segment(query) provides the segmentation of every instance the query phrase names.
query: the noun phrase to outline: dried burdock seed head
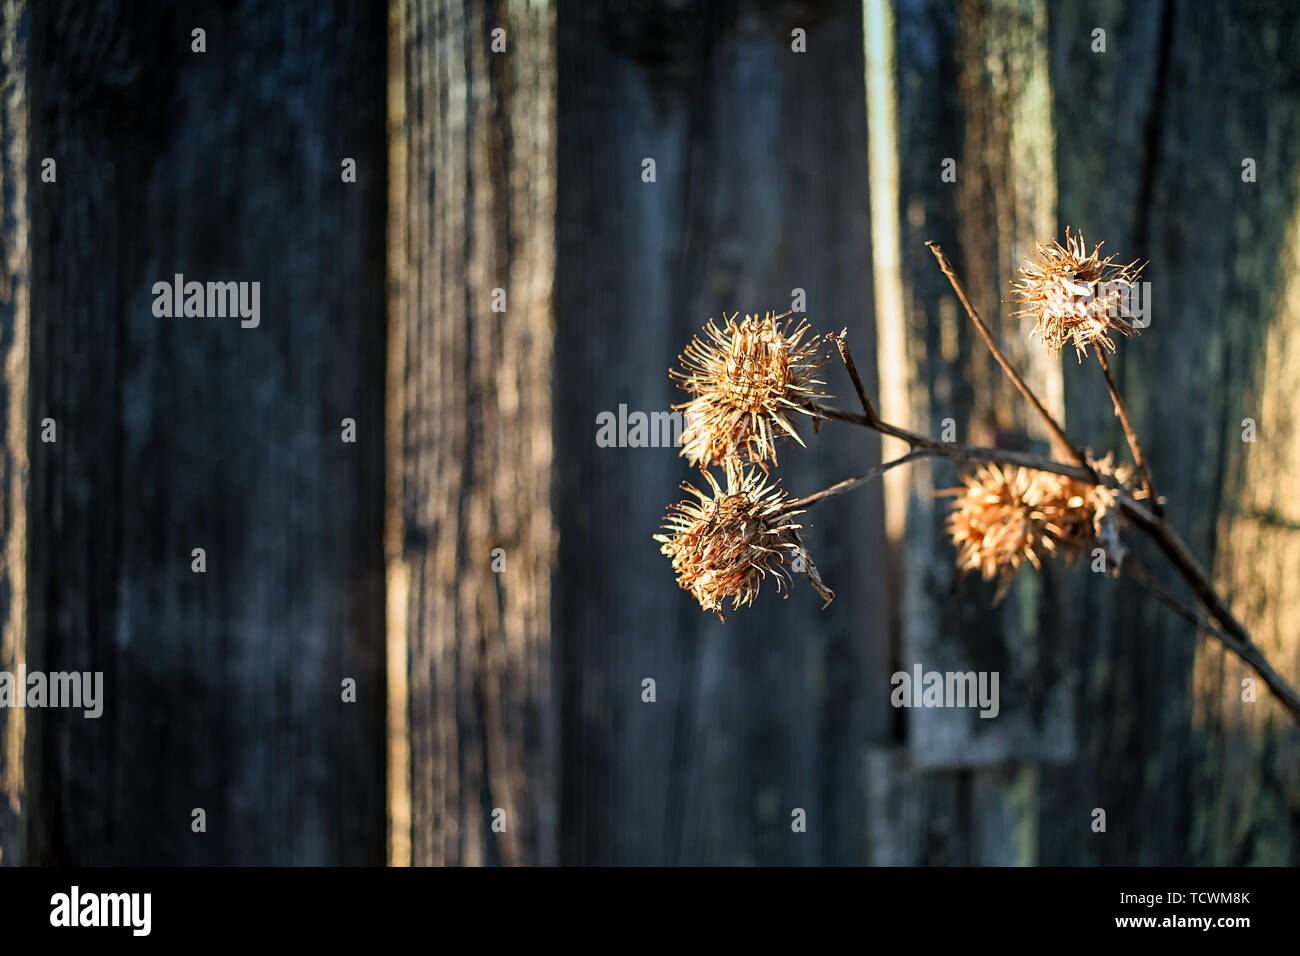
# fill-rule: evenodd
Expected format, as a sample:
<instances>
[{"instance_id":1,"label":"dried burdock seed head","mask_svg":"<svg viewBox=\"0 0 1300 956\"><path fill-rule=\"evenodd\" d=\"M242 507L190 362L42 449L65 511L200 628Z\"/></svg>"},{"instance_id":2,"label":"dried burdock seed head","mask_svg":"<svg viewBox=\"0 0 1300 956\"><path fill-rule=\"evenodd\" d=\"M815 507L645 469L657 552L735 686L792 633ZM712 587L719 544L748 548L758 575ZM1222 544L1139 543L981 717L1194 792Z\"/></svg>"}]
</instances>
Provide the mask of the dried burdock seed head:
<instances>
[{"instance_id":1,"label":"dried burdock seed head","mask_svg":"<svg viewBox=\"0 0 1300 956\"><path fill-rule=\"evenodd\" d=\"M1096 473L1113 478L1119 485L1118 489L1100 486L1091 489L1091 502L1094 508L1093 527L1095 540L1105 549L1117 571L1124 561L1128 550L1120 537L1121 511L1117 506L1120 491L1134 499L1147 498L1147 491L1135 481L1135 471L1131 466L1114 463L1113 454L1109 453L1102 459L1096 459L1089 453L1088 462Z\"/></svg>"},{"instance_id":2,"label":"dried burdock seed head","mask_svg":"<svg viewBox=\"0 0 1300 956\"><path fill-rule=\"evenodd\" d=\"M1081 362L1089 345L1112 352L1116 349L1111 332L1127 337L1137 333L1129 305L1131 291L1143 267L1136 262L1125 265L1113 265L1113 256L1100 257L1100 242L1089 255L1081 232L1072 237L1067 226L1065 247L1054 240L1046 244L1040 243L1019 271L1021 278L1011 286L1015 300L1023 306L1016 314L1032 316L1035 320L1033 332L1054 355L1071 341Z\"/></svg>"},{"instance_id":3,"label":"dried burdock seed head","mask_svg":"<svg viewBox=\"0 0 1300 956\"><path fill-rule=\"evenodd\" d=\"M670 373L694 398L673 408L684 412L685 423L680 454L694 464L715 465L737 457L760 465L768 459L777 464L775 440L784 433L803 445L791 419L794 412L810 413L806 404L824 396L817 388L825 383L813 377L824 362L822 336L813 335L805 320L791 330L792 320L781 321L769 312L762 318L749 314L737 323L737 313L725 318L725 325L719 329L711 319L704 328L705 338L695 336L680 357L682 370Z\"/></svg>"},{"instance_id":4,"label":"dried burdock seed head","mask_svg":"<svg viewBox=\"0 0 1300 956\"><path fill-rule=\"evenodd\" d=\"M709 487L704 491L687 482L680 486L694 497L669 506L661 531L653 538L661 544L661 552L669 557L681 588L690 591L705 611L714 611L722 618L723 601L730 599L732 610L753 604L763 580L771 573L780 592L792 569L804 573L815 591L829 604L835 594L825 586L798 533L804 526L796 521L802 510L785 510L786 493L767 481L761 472L731 462L726 469L724 488L708 469L703 472Z\"/></svg>"},{"instance_id":5,"label":"dried burdock seed head","mask_svg":"<svg viewBox=\"0 0 1300 956\"><path fill-rule=\"evenodd\" d=\"M1108 453L1104 458L1095 458L1089 449L1088 464L1100 475L1104 475L1114 479L1122 491L1131 498L1138 500L1146 498L1146 492L1137 480L1137 474L1133 466L1115 462L1113 453ZM1117 500L1118 490L1102 486L1093 489L1093 497L1101 511L1105 512L1113 508Z\"/></svg>"},{"instance_id":6,"label":"dried burdock seed head","mask_svg":"<svg viewBox=\"0 0 1300 956\"><path fill-rule=\"evenodd\" d=\"M1043 558L1058 556L1073 558L1097 537L1100 519L1114 506L1116 492L1056 474L1017 467L984 465L964 476L964 487L938 493L957 497L948 520L948 530L958 552L957 563L961 571L978 570L986 580L999 579L995 602L1001 600L1024 562L1041 569Z\"/></svg>"}]
</instances>

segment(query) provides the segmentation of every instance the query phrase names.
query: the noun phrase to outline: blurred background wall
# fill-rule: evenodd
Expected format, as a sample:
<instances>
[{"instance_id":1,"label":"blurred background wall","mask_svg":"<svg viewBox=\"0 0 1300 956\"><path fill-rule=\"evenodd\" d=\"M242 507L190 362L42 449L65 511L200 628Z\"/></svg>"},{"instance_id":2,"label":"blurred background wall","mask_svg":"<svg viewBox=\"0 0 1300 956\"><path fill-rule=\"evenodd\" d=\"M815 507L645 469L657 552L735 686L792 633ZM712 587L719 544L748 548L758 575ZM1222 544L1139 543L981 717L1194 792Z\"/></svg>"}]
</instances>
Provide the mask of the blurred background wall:
<instances>
[{"instance_id":1,"label":"blurred background wall","mask_svg":"<svg viewBox=\"0 0 1300 956\"><path fill-rule=\"evenodd\" d=\"M939 241L1013 360L1080 442L1102 452L1124 444L1096 369L1032 350L1004 298L1021 257L1069 223L1125 260L1150 259L1152 326L1114 360L1171 518L1284 675L1300 678L1293 581L1300 570L1300 512L1287 491L1300 460L1296 285L1300 278L1300 11L1274 3L795 2L473 2L153 4L151 10L9 0L0 5L5 284L0 293L3 669L104 670L107 710L97 722L70 711L0 711L0 863L1295 864L1300 856L1300 734L1266 691L1243 703L1240 665L1140 591L1077 566L1024 575L996 608L991 585L956 576L935 491L958 483L953 468L923 464L813 509L807 543L836 599L827 610L803 584L718 622L678 589L651 536L689 469L672 448L598 447L597 414L664 411L681 397L666 374L695 330L721 313L794 309L823 332L845 329L871 391L893 422L982 444L1046 451L1045 439L977 341L924 243ZM797 495L862 472L881 459L875 435L835 422L782 448L780 478ZM918 663L931 670L998 670L1002 714L890 708L890 674ZM261 280L262 325L152 316L150 286L179 272L198 280ZM848 376L829 365L829 390L851 407ZM1242 418L1258 422L1258 442L1241 442ZM57 159L57 182L41 181L42 158ZM206 548L207 572L192 573L192 548Z\"/></svg>"}]
</instances>

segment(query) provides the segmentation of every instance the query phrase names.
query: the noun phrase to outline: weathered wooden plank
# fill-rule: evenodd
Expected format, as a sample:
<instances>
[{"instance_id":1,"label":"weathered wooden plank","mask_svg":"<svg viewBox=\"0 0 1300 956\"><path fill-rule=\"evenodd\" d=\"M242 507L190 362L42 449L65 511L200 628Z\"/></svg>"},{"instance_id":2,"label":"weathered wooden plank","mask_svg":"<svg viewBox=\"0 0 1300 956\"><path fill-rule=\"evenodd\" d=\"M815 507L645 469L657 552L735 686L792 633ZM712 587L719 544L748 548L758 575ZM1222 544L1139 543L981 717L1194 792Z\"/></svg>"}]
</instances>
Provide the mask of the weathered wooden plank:
<instances>
[{"instance_id":1,"label":"weathered wooden plank","mask_svg":"<svg viewBox=\"0 0 1300 956\"><path fill-rule=\"evenodd\" d=\"M1032 241L1054 230L1055 184L1044 6L1034 3L867 3L870 123L883 145L873 152L873 215L877 217L875 270L878 288L898 290L877 299L883 403L905 426L978 444L1046 450L1042 426L1004 378L959 307L924 242L937 240L955 263L969 293L1006 352L1050 409L1062 413L1060 368L1026 346L1021 323L1005 319L1006 282ZM925 463L898 473L886 520L901 544L897 666L902 670L998 673L998 716L982 719L977 709L910 709L899 714L908 749L880 767L894 782L880 785L923 807L948 807L948 812L899 831L876 824L872 859L902 864L1034 862L1032 766L1014 761L1069 759L1074 745L1071 682L1053 634L1060 621L1059 574L1022 575L1002 605L992 608L993 585L958 575L944 525L949 507L933 493L958 484L958 471L944 463Z\"/></svg>"},{"instance_id":2,"label":"weathered wooden plank","mask_svg":"<svg viewBox=\"0 0 1300 956\"><path fill-rule=\"evenodd\" d=\"M1234 608L1286 674L1300 674L1285 568L1294 567L1295 531L1287 504L1298 440L1285 409L1293 399L1295 316L1286 304L1296 269L1293 246L1297 200L1300 16L1291 8L1268 4L1096 4L1053 8L1052 39L1062 217L1123 258L1149 258L1151 327L1120 350L1116 368L1172 522L1235 600ZM1083 581L1072 602L1080 692L1081 762L1044 773L1040 835L1044 862L1157 863L1294 863L1300 850L1294 729L1261 689L1257 704L1241 703L1240 668L1141 592L1106 581ZM1095 368L1066 366L1071 421L1092 444L1123 447ZM1092 806L1107 809L1108 833L1094 836L1085 826ZM1257 444L1240 441L1245 416L1260 423ZM1092 30L1107 29L1107 53L1092 52ZM1245 157L1257 161L1257 182L1242 182Z\"/></svg>"},{"instance_id":3,"label":"weathered wooden plank","mask_svg":"<svg viewBox=\"0 0 1300 956\"><path fill-rule=\"evenodd\" d=\"M312 3L157 4L147 11L70 3L41 4L33 12L33 155L57 160L57 180L33 191L33 417L57 421L58 443L33 444L33 630L39 635L46 669L105 672L105 713L98 721L67 711L42 713L40 863L378 863L383 861L383 394L384 24L350 4ZM260 325L248 329L232 318L160 318L153 313L153 284L180 272L192 280L260 282ZM357 182L340 181L344 156L357 160ZM206 574L192 572L192 548L206 549ZM193 808L207 813L207 833L191 832ZM193 28L206 29L206 53L192 51ZM356 680L356 703L342 702L343 679ZM342 441L345 417L356 421L356 443Z\"/></svg>"},{"instance_id":4,"label":"weathered wooden plank","mask_svg":"<svg viewBox=\"0 0 1300 956\"><path fill-rule=\"evenodd\" d=\"M27 179L30 166L28 116L28 13L25 1L8 0L0 5L0 220L2 227L0 245L0 671L15 675L25 673L28 653L27 592L28 407L30 324L30 266ZM25 839L22 831L26 813L25 751L29 740L24 710L0 709L0 865L17 865L24 861Z\"/></svg>"},{"instance_id":5,"label":"weathered wooden plank","mask_svg":"<svg viewBox=\"0 0 1300 956\"><path fill-rule=\"evenodd\" d=\"M830 7L730 4L674 6L655 3L629 10L622 5L564 5L559 12L560 158L557 288L557 520L560 530L555 620L563 728L562 860L591 863L854 863L863 860L861 745L888 736L888 660L879 487L816 506L808 546L837 598L827 611L801 580L787 601L765 591L753 609L713 620L675 586L670 567L650 538L690 470L672 448L594 448L597 414L619 410L664 411L683 397L666 376L680 351L711 315L791 309L792 289L805 289L807 318L823 332L849 327L852 346L867 359L873 351L860 11L851 3ZM799 495L866 470L880 453L876 436L831 423L803 449L782 447L778 475ZM832 364L831 390L850 406L853 393L846 374ZM791 833L792 811L807 811L807 833ZM806 30L807 53L792 52L792 29ZM656 680L657 702L641 701L643 678ZM643 160L655 160L655 182L642 181Z\"/></svg>"},{"instance_id":6,"label":"weathered wooden plank","mask_svg":"<svg viewBox=\"0 0 1300 956\"><path fill-rule=\"evenodd\" d=\"M390 503L387 552L393 596L392 670L408 676L409 710L392 715L396 731L409 734L410 790L405 794L401 741L393 753L396 814L409 812L410 830L394 831L390 859L418 864L549 863L556 857L554 776L550 694L551 580L555 542L550 503L555 185L555 11L521 0L490 6L459 0L398 3L393 42L393 171L390 246L392 344L389 375Z\"/></svg>"},{"instance_id":7,"label":"weathered wooden plank","mask_svg":"<svg viewBox=\"0 0 1300 956\"><path fill-rule=\"evenodd\" d=\"M962 788L971 775L966 771L916 770L906 747L869 747L865 754L867 861L872 866L963 865L969 863L968 806Z\"/></svg>"},{"instance_id":8,"label":"weathered wooden plank","mask_svg":"<svg viewBox=\"0 0 1300 956\"><path fill-rule=\"evenodd\" d=\"M924 241L937 240L956 265L973 302L989 323L1004 351L1047 405L1060 413L1059 367L1025 343L1023 323L1007 319L1007 284L1020 258L1053 222L1055 198L1052 177L1050 100L1047 95L1045 15L1040 3L959 4L954 12L929 4L899 4L898 51L901 270L910 315L900 318L912 359L910 368L891 372L911 375L912 425L939 436L949 420L959 441L1046 451L1042 425L1005 379L951 293ZM944 463L913 468L908 522L909 572L905 575L901 665L943 672L999 672L1000 709L996 719L981 719L973 709L918 709L908 713L908 741L918 766L988 765L1011 759L1067 759L1073 748L1068 680L1050 637L1060 615L1054 576L1022 574L1003 603L992 607L994 586L971 577L957 579L953 549L942 528L950 507L933 492L959 484L958 472ZM943 181L943 160L956 159L956 182ZM936 59L953 61L952 74L934 69Z\"/></svg>"}]
</instances>

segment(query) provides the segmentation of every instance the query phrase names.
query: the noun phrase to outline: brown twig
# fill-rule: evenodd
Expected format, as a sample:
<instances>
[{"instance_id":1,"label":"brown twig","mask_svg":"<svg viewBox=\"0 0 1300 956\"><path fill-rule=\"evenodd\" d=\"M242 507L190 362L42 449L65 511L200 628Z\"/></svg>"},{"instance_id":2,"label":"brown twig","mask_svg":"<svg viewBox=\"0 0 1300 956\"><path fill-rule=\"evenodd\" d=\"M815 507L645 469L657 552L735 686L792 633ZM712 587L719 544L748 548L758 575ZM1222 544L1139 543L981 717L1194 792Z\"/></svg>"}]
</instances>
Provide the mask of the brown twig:
<instances>
[{"instance_id":1,"label":"brown twig","mask_svg":"<svg viewBox=\"0 0 1300 956\"><path fill-rule=\"evenodd\" d=\"M1119 488L1119 483L1111 476L1096 473L1084 468L1029 453L1012 450L971 445L959 442L947 442L901 428L880 420L873 423L867 415L811 402L808 409L823 419L858 425L907 442L917 458L939 458L966 463L1003 464L1060 474L1090 484Z\"/></svg>"},{"instance_id":2,"label":"brown twig","mask_svg":"<svg viewBox=\"0 0 1300 956\"><path fill-rule=\"evenodd\" d=\"M1131 556L1126 556L1118 568L1119 572L1128 574L1132 579L1180 616L1198 628L1214 635L1226 643L1233 639L1211 621L1181 601L1139 562Z\"/></svg>"},{"instance_id":3,"label":"brown twig","mask_svg":"<svg viewBox=\"0 0 1300 956\"><path fill-rule=\"evenodd\" d=\"M1300 694L1276 672L1233 614L1191 552L1165 520L1138 442L1105 359L1097 350L1112 399L1139 468L1152 510L1147 509L1125 494L1119 495L1120 506L1153 541L1168 558L1221 628L1212 632L1259 673L1284 706L1300 721ZM927 242L928 246L986 344L1007 375L1044 420L1058 441L1091 476L1092 484L1100 483L1099 476L998 349L989 331L967 297L950 264L935 242Z\"/></svg>"},{"instance_id":4,"label":"brown twig","mask_svg":"<svg viewBox=\"0 0 1300 956\"><path fill-rule=\"evenodd\" d=\"M1127 441L1141 476L1144 488L1153 510L1158 515L1162 513L1162 508L1135 430L1129 418L1103 348L1099 346L1094 349L1107 385L1116 415L1119 419Z\"/></svg>"},{"instance_id":5,"label":"brown twig","mask_svg":"<svg viewBox=\"0 0 1300 956\"><path fill-rule=\"evenodd\" d=\"M849 374L860 402L867 417L874 425L879 426L882 422L869 397L847 344L848 328L844 327L838 335L832 337L842 360Z\"/></svg>"},{"instance_id":6,"label":"brown twig","mask_svg":"<svg viewBox=\"0 0 1300 956\"><path fill-rule=\"evenodd\" d=\"M947 277L963 307L991 353L1008 377L1043 420L1059 448L1070 455L1076 463L1094 477L1090 479L1095 483L1095 473L1084 455L1070 440L1060 425L1023 380L998 347L988 328L967 296L951 265L937 243L929 241L927 245L934 255L943 274Z\"/></svg>"},{"instance_id":7,"label":"brown twig","mask_svg":"<svg viewBox=\"0 0 1300 956\"><path fill-rule=\"evenodd\" d=\"M1121 497L1120 504L1124 511L1154 542L1194 592L1210 614L1226 632L1225 645L1254 668L1292 714L1300 721L1300 695L1269 663L1263 652L1253 643L1247 630L1235 617L1191 552L1168 523L1131 498Z\"/></svg>"},{"instance_id":8,"label":"brown twig","mask_svg":"<svg viewBox=\"0 0 1300 956\"><path fill-rule=\"evenodd\" d=\"M1249 638L1245 631L1234 620L1229 630L1221 629L1179 601L1143 567L1129 558L1123 562L1122 570L1128 571L1135 581L1147 589L1169 607L1199 628L1213 635L1255 670L1286 709L1300 721L1300 694L1271 665L1264 654Z\"/></svg>"},{"instance_id":9,"label":"brown twig","mask_svg":"<svg viewBox=\"0 0 1300 956\"><path fill-rule=\"evenodd\" d=\"M781 509L782 513L804 508L819 501L840 495L872 481L895 467L925 456L915 452L909 452L908 454L874 467L861 476L844 480L803 498L786 500Z\"/></svg>"},{"instance_id":10,"label":"brown twig","mask_svg":"<svg viewBox=\"0 0 1300 956\"><path fill-rule=\"evenodd\" d=\"M942 441L881 421L864 389L842 332L836 343L865 410L860 414L811 402L809 411L822 418L853 424L904 440L911 446L907 455L878 466L864 475L843 481L812 495L789 502L787 507L802 507L851 490L906 462L934 457L963 462L1012 465L1064 475L1080 481L1116 489L1118 507L1157 546L1196 595L1213 620L1207 622L1167 594L1164 603L1175 602L1174 610L1215 636L1257 672L1285 708L1300 722L1300 694L1274 669L1214 587L1210 579L1169 523L1160 515L1128 495L1113 476L1095 472L1084 459L1084 466L1074 466L1026 453Z\"/></svg>"}]
</instances>

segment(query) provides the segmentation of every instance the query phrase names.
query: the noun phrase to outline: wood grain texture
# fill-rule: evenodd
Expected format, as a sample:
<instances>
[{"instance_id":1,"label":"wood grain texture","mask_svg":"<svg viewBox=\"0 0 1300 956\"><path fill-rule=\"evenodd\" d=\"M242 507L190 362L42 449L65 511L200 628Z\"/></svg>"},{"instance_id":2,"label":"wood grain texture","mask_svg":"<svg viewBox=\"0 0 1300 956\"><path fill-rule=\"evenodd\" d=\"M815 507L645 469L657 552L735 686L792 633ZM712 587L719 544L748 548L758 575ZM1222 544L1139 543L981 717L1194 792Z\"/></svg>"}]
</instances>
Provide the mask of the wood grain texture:
<instances>
[{"instance_id":1,"label":"wood grain texture","mask_svg":"<svg viewBox=\"0 0 1300 956\"><path fill-rule=\"evenodd\" d=\"M106 705L98 721L67 711L32 712L42 724L40 822L32 860L73 864L350 864L383 862L383 644L384 80L385 24L350 4L155 4L128 17L111 6L51 1L33 10L33 155L57 159L58 180L34 190L32 415L57 420L58 443L34 444L32 514L33 626L46 670L104 671ZM198 280L260 281L261 325L242 330L237 319L154 317L152 284L176 273ZM342 158L357 159L357 183L341 183ZM207 811L207 833L191 833L191 809ZM191 572L191 550L206 548L207 573ZM207 53L190 50L194 27L207 30ZM342 703L343 679L356 679L357 703ZM356 420L357 442L342 442L343 418Z\"/></svg>"},{"instance_id":2,"label":"wood grain texture","mask_svg":"<svg viewBox=\"0 0 1300 956\"><path fill-rule=\"evenodd\" d=\"M112 4L0 1L0 669L104 671L106 712L0 711L0 864L382 864L424 864L1294 864L1300 861L1300 736L1264 690L1243 702L1241 665L1138 590L1073 565L1025 575L995 609L992 585L956 575L937 490L959 479L942 461L897 470L886 514L880 485L814 506L806 540L837 600L825 611L803 581L719 622L680 590L651 536L691 470L670 447L598 447L599 412L663 412L683 398L666 373L708 317L790 307L797 288L818 330L846 328L868 389L905 427L1044 453L1043 432L991 362L923 242L940 242L1007 352L1081 445L1127 454L1096 364L1046 358L1002 299L1030 243L1074 226L1124 259L1150 258L1152 325L1113 360L1173 522L1283 673L1300 680L1297 618L1300 337L1300 8L1260 1L901 0L827 5L797 0L553 3L524 0L392 0L384 11L330 0ZM876 435L835 422L782 447L779 478L797 496L864 472L881 459ZM892 710L890 673L912 667L1000 672L1001 713ZM260 281L262 322L153 316L151 286L180 272L195 280ZM868 169L868 133L892 152L893 177ZM885 59L868 68L863 30L888 30ZM851 384L832 356L828 389L852 408ZM357 159L358 183L339 182L342 158ZM206 809L208 833L190 832L192 808ZM45 156L58 160L57 183L39 181ZM207 549L207 573L191 573L193 547ZM345 677L357 679L358 704L339 699ZM191 52L192 28L207 30L207 53ZM341 442L341 419L355 419L358 442ZM59 441L37 438L48 416Z\"/></svg>"},{"instance_id":3,"label":"wood grain texture","mask_svg":"<svg viewBox=\"0 0 1300 956\"><path fill-rule=\"evenodd\" d=\"M559 11L560 137L557 288L556 503L560 533L555 616L564 775L561 803L562 861L601 864L856 863L864 857L862 745L889 737L888 660L879 486L815 506L807 544L837 599L827 610L801 579L786 600L765 585L756 607L716 620L676 587L669 563L651 538L691 470L671 447L597 448L596 419L601 411L664 411L684 397L666 375L679 353L711 315L791 309L792 289L805 290L807 318L821 332L848 327L852 347L868 359L873 349L861 19L855 4L564 4ZM816 437L805 422L806 451L786 442L777 474L796 496L863 472L880 459L878 439L866 431L831 423ZM830 391L851 407L853 388L837 359L828 367ZM792 29L805 29L808 53L792 53ZM790 830L796 807L807 812L807 833ZM656 681L656 703L641 701L644 678ZM641 180L645 158L655 159L656 182Z\"/></svg>"},{"instance_id":4,"label":"wood grain texture","mask_svg":"<svg viewBox=\"0 0 1300 956\"><path fill-rule=\"evenodd\" d=\"M1000 369L953 296L924 242L932 238L951 251L968 294L1009 360L1058 419L1062 415L1059 364L1025 342L1028 329L1003 303L1014 268L1039 237L1052 230L1055 202L1051 104L1047 86L1046 12L1040 2L957 3L948 27L935 11L911 10L900 22L900 154L903 158L902 261L905 288L911 289L914 419L928 434L941 434L946 420L952 421L958 441L1047 452L1045 427ZM1068 680L1051 635L1061 616L1055 575L1021 575L1003 603L993 606L994 584L956 575L952 545L943 529L950 501L933 499L934 492L960 484L959 472L945 465L912 469L911 542L916 563L904 581L909 610L904 619L902 666L942 672L999 672L1000 708L997 719L982 719L973 709L920 709L908 713L908 742L918 766L985 766L1015 759L1068 759L1074 750ZM929 117L946 95L928 64L925 49L951 43L956 93L953 125L935 125ZM939 163L948 156L958 159L956 183L943 182Z\"/></svg>"},{"instance_id":5,"label":"wood grain texture","mask_svg":"<svg viewBox=\"0 0 1300 956\"><path fill-rule=\"evenodd\" d=\"M28 408L30 327L30 226L27 198L29 160L28 79L28 12L25 2L6 0L0 4L0 217L3 239L0 243L0 543L0 671L16 674L25 672L28 652L27 606ZM23 710L0 709L0 865L18 865L24 861L25 841L23 833L26 797L25 758L28 741L26 714Z\"/></svg>"},{"instance_id":6,"label":"wood grain texture","mask_svg":"<svg viewBox=\"0 0 1300 956\"><path fill-rule=\"evenodd\" d=\"M1117 355L1120 382L1173 524L1233 601L1233 609L1286 676L1300 678L1290 585L1296 542L1290 499L1297 440L1286 409L1294 398L1296 317L1287 297L1294 288L1300 105L1300 11L1271 3L1166 3L1138 5L1103 3L1054 10L1051 27L1062 221L1083 227L1122 259L1150 258L1151 326ZM1145 864L1295 863L1300 857L1300 780L1295 776L1297 732L1262 687L1256 703L1241 702L1240 667L1136 589L1085 579L1076 597L1072 639L1080 676L1081 763L1051 772L1043 784L1042 861ZM1123 442L1095 367L1067 367L1067 398L1073 423L1089 443L1119 448ZM1079 828L1093 806L1108 808L1108 834L1081 838ZM1108 53L1091 52L1091 30L1107 28ZM1259 423L1258 443L1241 442L1243 417ZM1242 182L1242 159L1256 159L1257 182Z\"/></svg>"},{"instance_id":7,"label":"wood grain texture","mask_svg":"<svg viewBox=\"0 0 1300 956\"><path fill-rule=\"evenodd\" d=\"M404 582L393 613L406 633L393 635L394 652L408 654L409 861L417 865L549 863L557 856L551 691L551 581L556 537L551 515L553 311L555 188L555 26L551 8L519 0L497 4L436 0L399 3L393 45L400 116L394 115L393 219L390 243L392 345L389 374L390 467L388 546L390 581ZM507 52L493 53L491 30L503 29ZM393 836L392 853L400 859L405 833ZM505 310L493 311L495 289L505 294ZM504 831L492 829L495 810L504 811Z\"/></svg>"},{"instance_id":8,"label":"wood grain texture","mask_svg":"<svg viewBox=\"0 0 1300 956\"><path fill-rule=\"evenodd\" d=\"M1289 306L1296 195L1294 13L1252 4L1079 4L1043 8L1033 4L956 5L904 2L896 5L902 198L899 218L932 234L955 233L959 272L970 276L985 314L999 314L995 281L1005 283L1042 215L1022 216L1016 206L1047 209L1054 185L1060 204L1050 235L1072 224L1125 260L1149 257L1156 319L1143 338L1120 348L1121 381L1176 526L1254 620L1282 666L1294 675L1296 648L1282 580L1293 561L1286 478L1295 455L1286 404L1294 323ZM1167 864L1294 861L1297 792L1293 729L1268 701L1240 704L1240 669L1141 592L1076 568L1056 567L1018 584L1020 612L996 626L1010 665L1039 671L1003 694L1037 699L1038 742L998 720L991 744L1028 763L1003 782L976 771L956 813L895 832L877 827L876 861L1004 860L997 832L1017 845L1014 862ZM919 425L937 426L936 405L969 403L988 442L1013 441L1021 421L998 422L1006 404L994 381L953 371L979 366L941 287L918 277L913 286L916 332ZM1065 420L1070 434L1085 446L1127 454L1097 367L1065 357ZM946 602L917 600L904 618L960 648L979 648L978 591L963 583ZM902 792L932 804L953 785L946 775L927 775L891 750L870 763L888 778L873 791L872 813L889 811ZM935 593L949 546L923 529L907 543L906 570ZM926 164L944 144L978 160L958 166L974 178L946 205ZM1253 408L1275 425L1270 444L1242 445L1240 420ZM908 725L912 759L924 762L945 748L925 723ZM1039 141L1016 132L1044 103L1039 58L1047 54L1050 124L1038 123ZM1257 184L1241 183L1241 159L1254 155L1263 172ZM1106 809L1108 832L1091 832L1093 808ZM1107 30L1107 53L1091 50L1097 27ZM1037 150L1037 162L1014 148L1017 140ZM949 49L959 50L954 74L946 73ZM1043 142L1052 142L1055 160L1041 158ZM1007 325L1003 341L1022 339Z\"/></svg>"},{"instance_id":9,"label":"wood grain texture","mask_svg":"<svg viewBox=\"0 0 1300 956\"><path fill-rule=\"evenodd\" d=\"M907 394L907 426L937 436L950 426L957 441L1047 452L1042 425L1004 377L955 298L924 242L936 240L954 263L973 302L1006 354L1050 409L1061 415L1060 374L1048 359L1025 345L1020 322L1007 320L1006 281L1018 260L1054 221L1055 188L1045 11L1040 3L951 4L909 0L883 8L868 25L867 42L893 49L890 78L873 75L868 82L894 85L898 192L871 196L894 211L899 247L896 257L877 257L877 270L892 268L902 296L896 312L878 317L903 343L907 361L881 367L883 387ZM927 462L908 469L902 554L898 667L905 670L998 672L1000 711L996 719L981 719L975 709L912 709L898 714L905 751L886 750L867 763L886 778L873 784L869 815L889 814L899 799L948 809L906 827L872 824L868 859L875 863L1005 864L1034 862L1035 762L1069 760L1075 748L1070 676L1057 645L1062 569L1020 577L1002 604L993 607L994 585L956 573L952 546L943 528L949 508L934 492L959 484L959 472L945 462ZM941 177L946 159L956 160L956 182ZM889 31L886 44L870 31Z\"/></svg>"}]
</instances>

